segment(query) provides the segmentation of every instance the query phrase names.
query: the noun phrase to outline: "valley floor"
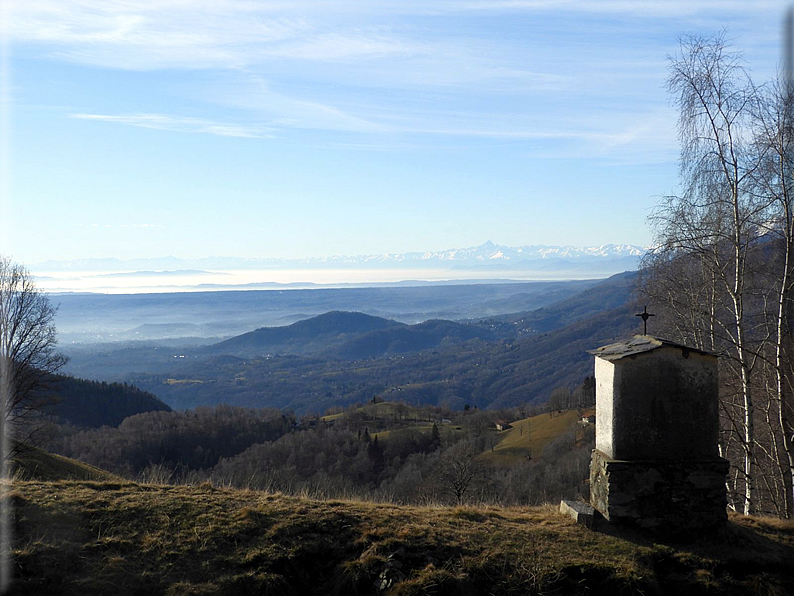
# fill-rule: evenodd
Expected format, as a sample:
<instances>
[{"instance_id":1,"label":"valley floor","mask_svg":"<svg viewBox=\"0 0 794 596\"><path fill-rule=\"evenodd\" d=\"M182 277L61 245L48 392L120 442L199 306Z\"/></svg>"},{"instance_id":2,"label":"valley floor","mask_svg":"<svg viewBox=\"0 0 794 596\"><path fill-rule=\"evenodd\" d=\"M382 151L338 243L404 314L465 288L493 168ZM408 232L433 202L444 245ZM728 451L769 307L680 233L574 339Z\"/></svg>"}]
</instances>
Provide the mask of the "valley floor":
<instances>
[{"instance_id":1,"label":"valley floor","mask_svg":"<svg viewBox=\"0 0 794 596\"><path fill-rule=\"evenodd\" d=\"M577 525L550 506L536 508L412 507L348 501L320 501L247 490L197 486L165 486L106 481L15 481L4 493L14 512L13 594L345 594L630 594L794 594L794 523L732 516L726 528L688 544L651 541L635 534L602 527L593 531Z\"/></svg>"}]
</instances>

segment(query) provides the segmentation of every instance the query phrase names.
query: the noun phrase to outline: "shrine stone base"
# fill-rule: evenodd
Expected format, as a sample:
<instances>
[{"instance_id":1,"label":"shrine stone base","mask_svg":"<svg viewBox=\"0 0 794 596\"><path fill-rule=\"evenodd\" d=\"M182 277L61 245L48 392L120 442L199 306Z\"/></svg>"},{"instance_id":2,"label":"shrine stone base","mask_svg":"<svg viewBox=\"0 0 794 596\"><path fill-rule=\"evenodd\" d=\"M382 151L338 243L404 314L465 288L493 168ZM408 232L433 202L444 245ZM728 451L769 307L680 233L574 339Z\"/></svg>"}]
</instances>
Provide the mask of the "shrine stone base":
<instances>
[{"instance_id":1,"label":"shrine stone base","mask_svg":"<svg viewBox=\"0 0 794 596\"><path fill-rule=\"evenodd\" d=\"M609 522L662 533L677 534L718 527L727 521L726 478L729 467L729 462L721 458L709 461L667 461L663 462L614 460L594 449L591 460L590 475L591 504Z\"/></svg>"}]
</instances>

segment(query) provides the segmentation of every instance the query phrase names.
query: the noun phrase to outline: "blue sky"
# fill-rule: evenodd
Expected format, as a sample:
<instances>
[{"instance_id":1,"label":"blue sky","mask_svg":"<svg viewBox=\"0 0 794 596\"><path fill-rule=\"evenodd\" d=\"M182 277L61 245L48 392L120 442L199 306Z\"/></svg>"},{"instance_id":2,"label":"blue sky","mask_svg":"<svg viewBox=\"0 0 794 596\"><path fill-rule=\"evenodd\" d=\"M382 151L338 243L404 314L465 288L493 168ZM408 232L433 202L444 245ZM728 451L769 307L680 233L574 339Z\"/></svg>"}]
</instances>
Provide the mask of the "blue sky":
<instances>
[{"instance_id":1,"label":"blue sky","mask_svg":"<svg viewBox=\"0 0 794 596\"><path fill-rule=\"evenodd\" d=\"M628 243L646 245L651 239L646 219L659 196L675 192L677 184L676 116L664 88L668 55L676 51L681 33L715 34L725 27L758 82L774 74L779 58L784 2L684 1L663 2L502 0L190 1L0 0L0 133L0 251L22 262L95 257L297 257L433 250L476 245L488 240L507 245Z\"/></svg>"}]
</instances>

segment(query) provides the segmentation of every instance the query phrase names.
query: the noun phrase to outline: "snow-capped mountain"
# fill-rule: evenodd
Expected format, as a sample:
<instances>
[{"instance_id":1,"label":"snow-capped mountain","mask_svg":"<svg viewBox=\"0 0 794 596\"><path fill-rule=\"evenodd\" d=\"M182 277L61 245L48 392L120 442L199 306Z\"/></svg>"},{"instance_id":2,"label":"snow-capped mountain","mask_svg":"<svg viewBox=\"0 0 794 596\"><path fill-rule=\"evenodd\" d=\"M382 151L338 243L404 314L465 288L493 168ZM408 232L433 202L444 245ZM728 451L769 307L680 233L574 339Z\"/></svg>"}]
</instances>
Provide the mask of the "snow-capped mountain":
<instances>
[{"instance_id":1,"label":"snow-capped mountain","mask_svg":"<svg viewBox=\"0 0 794 596\"><path fill-rule=\"evenodd\" d=\"M513 269L548 269L557 265L567 269L588 264L610 265L627 269L635 268L646 249L638 246L625 244L609 244L589 247L530 245L515 247L497 245L489 241L479 246L435 251L290 259L262 258L212 257L198 259L180 259L172 256L146 259L123 260L110 258L59 261L51 260L31 266L34 271L101 271L170 270L189 269L214 270L254 269L280 267L291 268L357 267L364 268L393 267L418 268L493 268L497 270Z\"/></svg>"},{"instance_id":2,"label":"snow-capped mountain","mask_svg":"<svg viewBox=\"0 0 794 596\"><path fill-rule=\"evenodd\" d=\"M641 257L645 252L643 248L636 246L611 244L594 247L529 245L517 247L512 247L497 245L489 241L479 246L463 249L454 249L438 252L428 252L422 254L422 260L456 261L465 262L510 262L529 261L549 259L593 259L633 257ZM419 253L407 253L413 255Z\"/></svg>"}]
</instances>

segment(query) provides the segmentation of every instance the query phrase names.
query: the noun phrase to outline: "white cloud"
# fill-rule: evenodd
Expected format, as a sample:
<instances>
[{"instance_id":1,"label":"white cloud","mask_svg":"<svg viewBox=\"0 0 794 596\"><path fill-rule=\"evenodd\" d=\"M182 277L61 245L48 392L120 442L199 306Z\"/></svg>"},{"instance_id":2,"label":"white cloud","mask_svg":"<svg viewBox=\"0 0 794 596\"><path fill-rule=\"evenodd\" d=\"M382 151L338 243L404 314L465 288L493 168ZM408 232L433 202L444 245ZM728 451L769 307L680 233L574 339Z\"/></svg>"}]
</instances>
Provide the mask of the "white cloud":
<instances>
[{"instance_id":1,"label":"white cloud","mask_svg":"<svg viewBox=\"0 0 794 596\"><path fill-rule=\"evenodd\" d=\"M178 117L160 114L105 115L99 114L73 113L70 117L78 119L117 123L132 126L160 130L164 130L193 133L201 133L229 137L258 138L268 138L272 136L265 128L217 122L198 118Z\"/></svg>"}]
</instances>

